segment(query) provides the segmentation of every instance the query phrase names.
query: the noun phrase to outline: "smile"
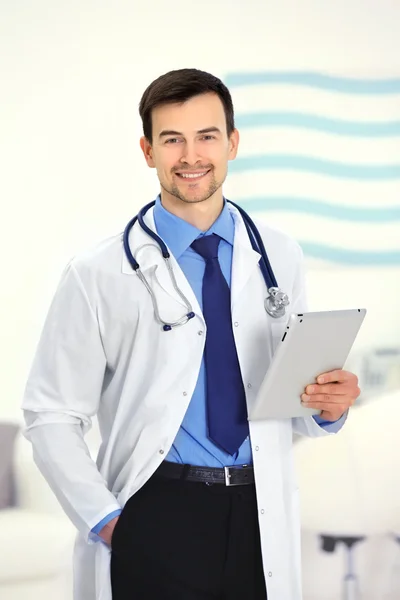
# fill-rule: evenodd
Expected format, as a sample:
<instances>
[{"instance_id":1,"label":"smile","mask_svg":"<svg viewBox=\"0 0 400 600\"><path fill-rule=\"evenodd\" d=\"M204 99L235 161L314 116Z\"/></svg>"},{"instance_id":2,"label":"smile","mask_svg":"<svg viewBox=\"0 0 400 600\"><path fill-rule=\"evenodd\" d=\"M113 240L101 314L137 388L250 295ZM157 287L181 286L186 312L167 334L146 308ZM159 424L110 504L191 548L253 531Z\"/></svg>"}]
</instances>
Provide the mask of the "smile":
<instances>
[{"instance_id":1,"label":"smile","mask_svg":"<svg viewBox=\"0 0 400 600\"><path fill-rule=\"evenodd\" d=\"M194 180L203 177L209 173L209 170L206 171L194 173L175 173L180 177L186 179Z\"/></svg>"}]
</instances>

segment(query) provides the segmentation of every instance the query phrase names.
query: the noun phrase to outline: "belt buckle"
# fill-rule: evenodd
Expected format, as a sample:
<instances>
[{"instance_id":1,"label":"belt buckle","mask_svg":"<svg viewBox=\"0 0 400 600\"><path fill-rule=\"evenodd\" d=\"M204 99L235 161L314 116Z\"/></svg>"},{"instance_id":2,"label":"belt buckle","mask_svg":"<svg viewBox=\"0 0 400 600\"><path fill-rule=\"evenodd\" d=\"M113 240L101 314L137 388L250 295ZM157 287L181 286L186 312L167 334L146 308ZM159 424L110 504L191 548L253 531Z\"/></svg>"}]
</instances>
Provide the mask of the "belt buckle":
<instances>
[{"instance_id":1,"label":"belt buckle","mask_svg":"<svg viewBox=\"0 0 400 600\"><path fill-rule=\"evenodd\" d=\"M227 466L224 467L225 477L225 485L228 486L234 486L243 485L240 483L232 483L231 481L231 477L230 470L236 470L244 468L242 467L246 467L249 465L242 465L238 466L231 466L227 467Z\"/></svg>"}]
</instances>

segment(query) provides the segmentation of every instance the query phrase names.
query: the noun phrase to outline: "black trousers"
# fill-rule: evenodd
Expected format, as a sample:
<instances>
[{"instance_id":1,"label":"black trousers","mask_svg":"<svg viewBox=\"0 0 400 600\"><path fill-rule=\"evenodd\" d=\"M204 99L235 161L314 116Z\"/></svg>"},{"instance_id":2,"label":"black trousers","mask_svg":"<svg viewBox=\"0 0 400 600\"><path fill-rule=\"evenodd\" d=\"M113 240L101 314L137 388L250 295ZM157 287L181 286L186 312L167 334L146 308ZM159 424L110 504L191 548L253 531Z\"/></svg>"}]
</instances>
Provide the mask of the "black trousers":
<instances>
[{"instance_id":1,"label":"black trousers","mask_svg":"<svg viewBox=\"0 0 400 600\"><path fill-rule=\"evenodd\" d=\"M208 485L202 483L161 479L153 476L126 504L113 534L111 560L112 600L266 600L267 596L262 565L255 489L254 485L230 487L218 484Z\"/></svg>"}]
</instances>

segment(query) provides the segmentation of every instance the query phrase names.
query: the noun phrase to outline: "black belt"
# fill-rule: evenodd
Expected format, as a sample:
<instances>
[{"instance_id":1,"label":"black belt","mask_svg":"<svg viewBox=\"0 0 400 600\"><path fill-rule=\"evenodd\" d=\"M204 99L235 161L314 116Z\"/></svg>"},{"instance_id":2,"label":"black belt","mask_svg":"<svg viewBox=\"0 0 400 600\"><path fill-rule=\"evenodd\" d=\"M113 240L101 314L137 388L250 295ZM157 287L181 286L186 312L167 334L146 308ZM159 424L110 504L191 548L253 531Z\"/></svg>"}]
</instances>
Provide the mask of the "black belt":
<instances>
[{"instance_id":1,"label":"black belt","mask_svg":"<svg viewBox=\"0 0 400 600\"><path fill-rule=\"evenodd\" d=\"M254 471L252 466L246 465L242 465L219 468L194 466L175 463L164 461L157 470L154 475L156 477L197 482L202 482L208 484L223 484L227 486L247 485L254 484Z\"/></svg>"}]
</instances>

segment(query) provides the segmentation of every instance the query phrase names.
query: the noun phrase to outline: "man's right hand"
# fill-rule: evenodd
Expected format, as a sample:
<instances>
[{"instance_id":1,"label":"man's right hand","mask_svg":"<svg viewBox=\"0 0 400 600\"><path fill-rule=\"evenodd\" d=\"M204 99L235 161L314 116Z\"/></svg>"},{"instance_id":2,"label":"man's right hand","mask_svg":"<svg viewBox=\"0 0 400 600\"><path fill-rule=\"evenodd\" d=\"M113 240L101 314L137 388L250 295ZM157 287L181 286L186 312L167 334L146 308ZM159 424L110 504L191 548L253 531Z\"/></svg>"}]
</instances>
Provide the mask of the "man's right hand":
<instances>
[{"instance_id":1,"label":"man's right hand","mask_svg":"<svg viewBox=\"0 0 400 600\"><path fill-rule=\"evenodd\" d=\"M108 522L102 529L98 535L110 546L111 546L111 541L114 529L119 518L119 515Z\"/></svg>"}]
</instances>

